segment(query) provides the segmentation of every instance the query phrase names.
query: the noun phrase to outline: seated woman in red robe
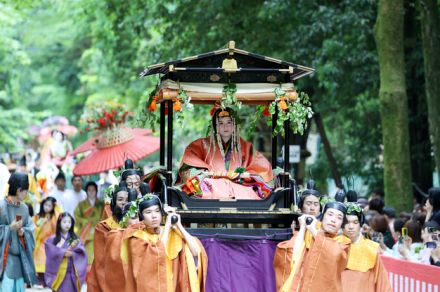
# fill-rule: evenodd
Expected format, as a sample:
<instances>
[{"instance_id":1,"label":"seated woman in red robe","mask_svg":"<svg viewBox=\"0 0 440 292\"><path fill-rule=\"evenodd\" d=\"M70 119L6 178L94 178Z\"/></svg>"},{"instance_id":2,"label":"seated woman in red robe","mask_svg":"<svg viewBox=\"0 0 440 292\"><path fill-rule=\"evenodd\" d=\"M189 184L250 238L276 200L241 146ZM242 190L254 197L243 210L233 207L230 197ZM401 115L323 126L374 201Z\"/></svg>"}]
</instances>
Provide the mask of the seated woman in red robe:
<instances>
[{"instance_id":1,"label":"seated woman in red robe","mask_svg":"<svg viewBox=\"0 0 440 292\"><path fill-rule=\"evenodd\" d=\"M240 138L239 129L234 117L234 112L228 108L224 109L218 108L213 115L210 136L196 140L189 145L184 152L179 172L178 183L184 183L182 188L187 194L192 194L204 199L262 199L267 197L271 191L269 184L273 177L271 163L260 153L253 149L252 143L246 141Z\"/></svg>"}]
</instances>

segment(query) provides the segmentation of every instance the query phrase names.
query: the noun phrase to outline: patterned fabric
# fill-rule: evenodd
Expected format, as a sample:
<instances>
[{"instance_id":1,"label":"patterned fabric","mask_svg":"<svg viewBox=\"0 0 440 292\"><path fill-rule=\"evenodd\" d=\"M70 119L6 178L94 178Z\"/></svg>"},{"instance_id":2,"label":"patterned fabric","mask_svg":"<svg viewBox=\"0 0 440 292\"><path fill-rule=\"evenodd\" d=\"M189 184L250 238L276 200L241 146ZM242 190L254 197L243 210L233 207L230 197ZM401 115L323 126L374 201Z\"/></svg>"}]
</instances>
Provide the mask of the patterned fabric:
<instances>
[{"instance_id":1,"label":"patterned fabric","mask_svg":"<svg viewBox=\"0 0 440 292\"><path fill-rule=\"evenodd\" d=\"M216 199L232 198L239 199L259 199L267 197L271 190L269 183L273 178L272 168L270 163L261 153L253 150L252 144L240 139L242 158L239 162L239 155L231 155L229 162L229 168L226 170L225 162L220 150L216 144L211 150L210 145L209 138L201 138L191 143L186 149L184 153L179 171L178 183L183 183L183 190L189 194L195 194L203 198ZM246 172L252 174L251 178L242 179L239 174L234 172L238 168L244 168ZM203 170L210 172L217 175L207 177ZM198 172L193 171L198 168Z\"/></svg>"}]
</instances>

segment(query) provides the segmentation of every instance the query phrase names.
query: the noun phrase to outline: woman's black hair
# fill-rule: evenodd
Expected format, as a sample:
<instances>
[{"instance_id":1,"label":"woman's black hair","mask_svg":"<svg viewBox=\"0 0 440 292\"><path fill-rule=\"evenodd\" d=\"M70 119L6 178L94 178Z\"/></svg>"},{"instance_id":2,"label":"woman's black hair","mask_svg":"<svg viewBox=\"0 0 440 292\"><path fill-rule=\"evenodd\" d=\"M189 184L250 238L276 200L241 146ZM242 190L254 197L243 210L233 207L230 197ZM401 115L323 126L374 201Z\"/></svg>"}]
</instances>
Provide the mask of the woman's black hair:
<instances>
[{"instance_id":1,"label":"woman's black hair","mask_svg":"<svg viewBox=\"0 0 440 292\"><path fill-rule=\"evenodd\" d=\"M166 215L165 214L162 203L159 198L160 197L154 196L150 199L141 201L138 206L139 218L141 221L145 219L144 218L142 212L145 209L155 205L159 206L162 216Z\"/></svg>"},{"instance_id":2,"label":"woman's black hair","mask_svg":"<svg viewBox=\"0 0 440 292\"><path fill-rule=\"evenodd\" d=\"M31 203L26 203L26 205L28 208L29 216L32 217L34 216L34 211L33 207Z\"/></svg>"},{"instance_id":3,"label":"woman's black hair","mask_svg":"<svg viewBox=\"0 0 440 292\"><path fill-rule=\"evenodd\" d=\"M72 240L78 239L78 237L75 233L74 231L75 221L72 215L71 216L68 212L64 212L60 214L57 220L56 230L56 234L53 240L53 244L55 245L58 244L61 239L61 222L63 218L68 217L71 219L71 227L68 232Z\"/></svg>"},{"instance_id":4,"label":"woman's black hair","mask_svg":"<svg viewBox=\"0 0 440 292\"><path fill-rule=\"evenodd\" d=\"M428 190L428 195L429 203L431 204L433 208L433 212L440 210L440 188L438 187L433 187Z\"/></svg>"},{"instance_id":5,"label":"woman's black hair","mask_svg":"<svg viewBox=\"0 0 440 292\"><path fill-rule=\"evenodd\" d=\"M96 192L98 192L98 187L96 183L92 181L89 181L85 186L85 187L84 189L87 193L88 187L92 186L95 187Z\"/></svg>"},{"instance_id":6,"label":"woman's black hair","mask_svg":"<svg viewBox=\"0 0 440 292\"><path fill-rule=\"evenodd\" d=\"M49 196L49 197L46 198L41 202L39 211L38 216L39 214L39 218L44 218L46 214L45 215L44 209L44 205L47 201L51 201L53 205L52 211L50 213L50 218L52 218L54 216L55 212L55 205L57 201L54 197Z\"/></svg>"},{"instance_id":7,"label":"woman's black hair","mask_svg":"<svg viewBox=\"0 0 440 292\"><path fill-rule=\"evenodd\" d=\"M29 188L29 182L28 175L24 173L18 172L12 173L8 181L9 186L8 195L11 196L16 196L18 190L28 190Z\"/></svg>"}]
</instances>

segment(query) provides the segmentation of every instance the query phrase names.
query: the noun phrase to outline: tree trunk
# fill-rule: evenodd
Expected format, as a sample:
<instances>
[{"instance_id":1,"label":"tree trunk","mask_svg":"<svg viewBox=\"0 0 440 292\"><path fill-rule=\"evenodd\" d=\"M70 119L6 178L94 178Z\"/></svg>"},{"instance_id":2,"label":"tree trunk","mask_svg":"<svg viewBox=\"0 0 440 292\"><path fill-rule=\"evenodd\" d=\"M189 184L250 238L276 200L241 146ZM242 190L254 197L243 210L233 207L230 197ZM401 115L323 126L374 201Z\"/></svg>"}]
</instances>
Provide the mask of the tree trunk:
<instances>
[{"instance_id":1,"label":"tree trunk","mask_svg":"<svg viewBox=\"0 0 440 292\"><path fill-rule=\"evenodd\" d=\"M377 49L379 58L380 78L380 89L379 93L382 131L384 151L384 175L385 197L386 204L395 207L398 212L405 210L407 211L412 209L412 203L411 170L409 146L408 113L407 97L406 92L403 35L404 15L403 0L379 0L378 14L375 27L375 36Z\"/></svg>"},{"instance_id":2,"label":"tree trunk","mask_svg":"<svg viewBox=\"0 0 440 292\"><path fill-rule=\"evenodd\" d=\"M439 9L436 0L420 0L420 7L422 39L423 47L424 66L426 86L426 92L428 108L428 116L432 147L434 152L434 156L438 177L440 182L440 30L439 32L440 22Z\"/></svg>"}]
</instances>

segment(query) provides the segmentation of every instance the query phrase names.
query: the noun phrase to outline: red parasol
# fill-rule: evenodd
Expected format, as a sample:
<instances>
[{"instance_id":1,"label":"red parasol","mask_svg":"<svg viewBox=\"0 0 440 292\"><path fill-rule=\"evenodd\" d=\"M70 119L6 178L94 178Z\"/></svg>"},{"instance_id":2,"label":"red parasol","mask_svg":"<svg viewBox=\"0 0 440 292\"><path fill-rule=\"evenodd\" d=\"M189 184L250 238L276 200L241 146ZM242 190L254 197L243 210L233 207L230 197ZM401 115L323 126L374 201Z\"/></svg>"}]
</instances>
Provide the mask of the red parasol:
<instances>
[{"instance_id":1,"label":"red parasol","mask_svg":"<svg viewBox=\"0 0 440 292\"><path fill-rule=\"evenodd\" d=\"M96 145L99 141L99 137L95 135L89 139L85 142L76 148L70 155L74 156L80 153L81 153L96 149ZM132 128L133 134L136 136L144 136L149 135L153 132L152 131L148 129L138 128Z\"/></svg>"},{"instance_id":2,"label":"red parasol","mask_svg":"<svg viewBox=\"0 0 440 292\"><path fill-rule=\"evenodd\" d=\"M145 135L147 130L142 129L120 128L109 130L97 137L95 137L96 142L93 140L91 141L97 145L88 144L92 146L91 153L77 164L73 171L74 175L90 175L121 167L124 163L125 159L129 158L135 161L139 160L151 154L159 149L160 145L159 138ZM80 146L81 147L85 148L87 142Z\"/></svg>"}]
</instances>

